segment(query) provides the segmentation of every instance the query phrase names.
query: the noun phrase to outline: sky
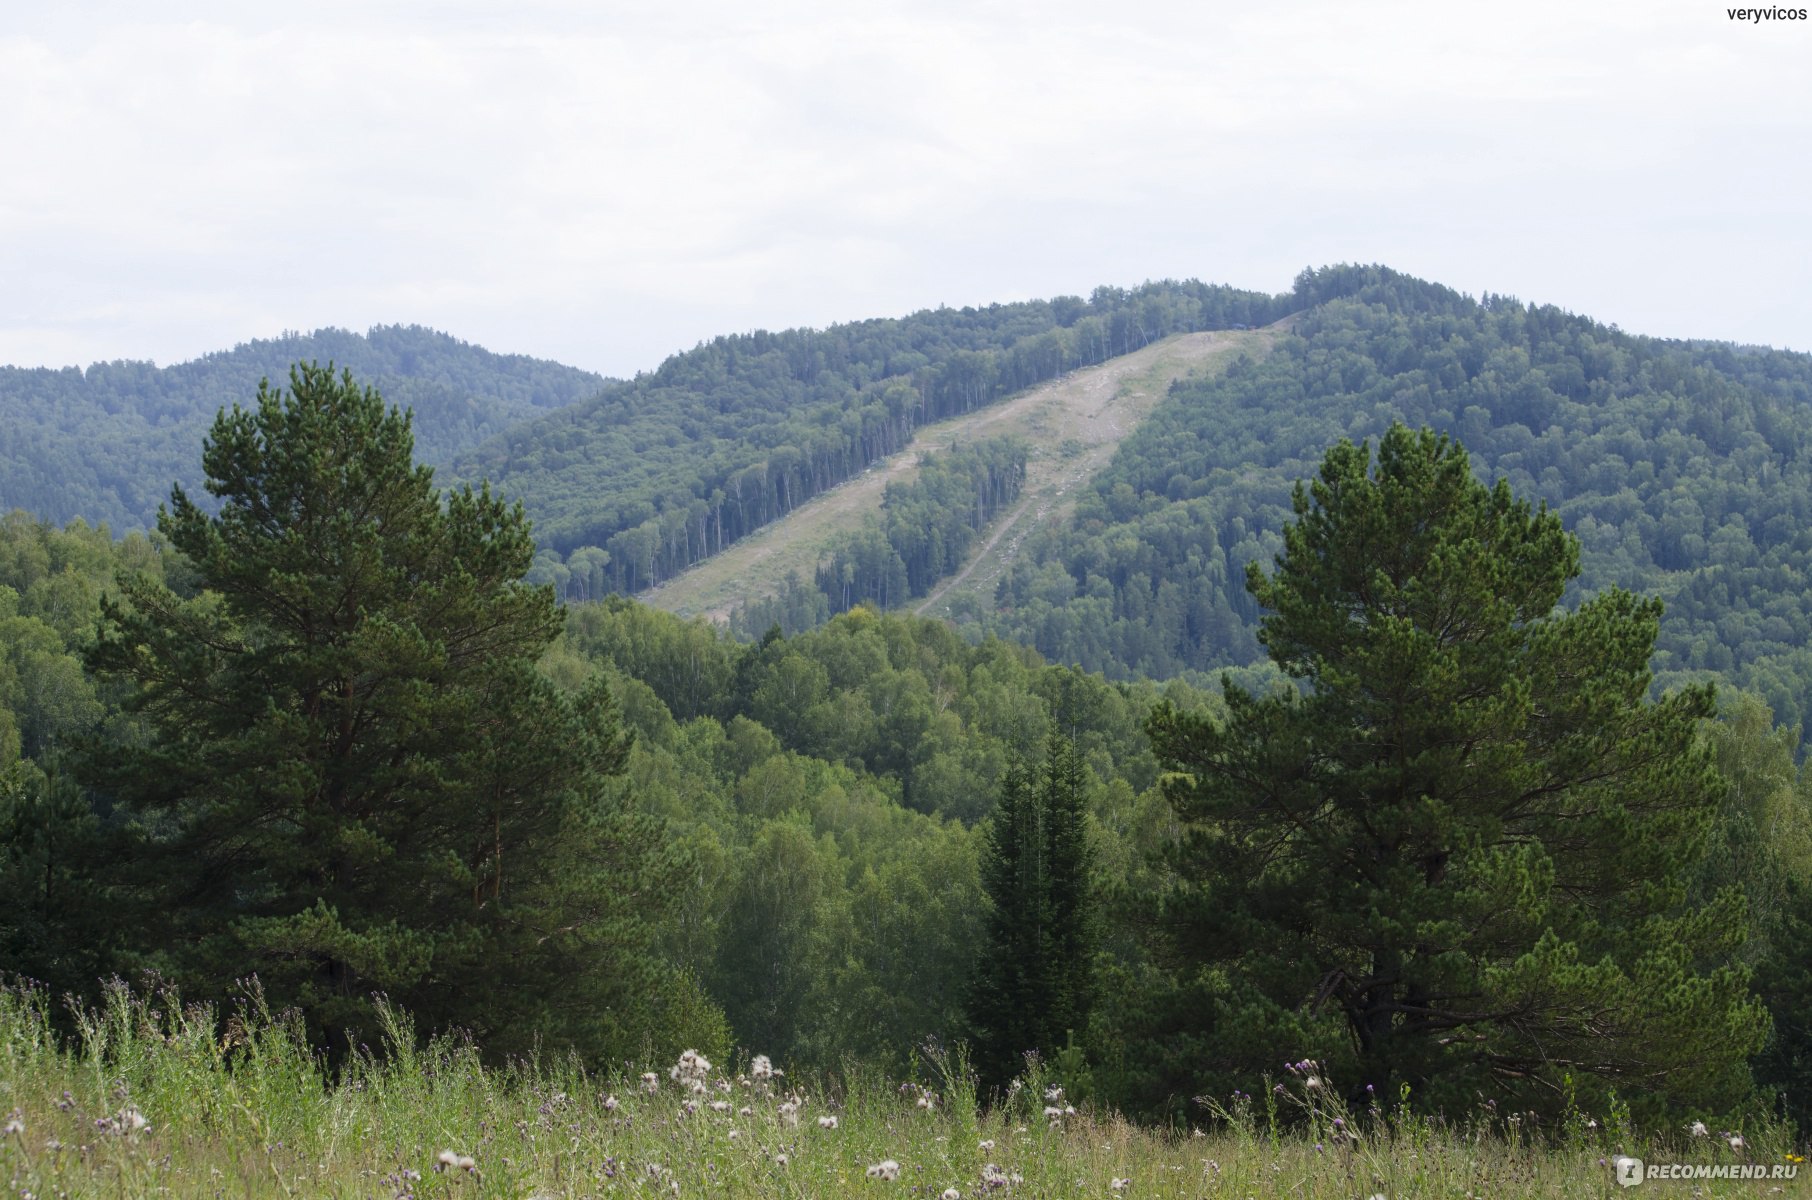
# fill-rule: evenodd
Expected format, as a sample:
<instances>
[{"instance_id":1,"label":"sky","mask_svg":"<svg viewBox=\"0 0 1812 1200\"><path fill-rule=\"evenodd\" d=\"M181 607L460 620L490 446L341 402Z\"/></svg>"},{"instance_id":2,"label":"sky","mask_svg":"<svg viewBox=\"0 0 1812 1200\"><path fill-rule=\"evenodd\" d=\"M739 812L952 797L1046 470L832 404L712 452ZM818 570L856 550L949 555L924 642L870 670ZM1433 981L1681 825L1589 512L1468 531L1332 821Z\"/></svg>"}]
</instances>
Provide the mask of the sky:
<instances>
[{"instance_id":1,"label":"sky","mask_svg":"<svg viewBox=\"0 0 1812 1200\"><path fill-rule=\"evenodd\" d=\"M627 376L719 334L825 324L1186 278L1282 292L1305 266L1374 261L1459 289L1555 304L1638 333L1812 348L1812 21L1735 21L1721 0L1529 0L1491 6L1409 0L1245 3L966 0L962 3L551 0L61 1L0 0L0 363L59 366L131 357L169 364L288 330L421 323L500 352L529 354Z\"/></svg>"}]
</instances>

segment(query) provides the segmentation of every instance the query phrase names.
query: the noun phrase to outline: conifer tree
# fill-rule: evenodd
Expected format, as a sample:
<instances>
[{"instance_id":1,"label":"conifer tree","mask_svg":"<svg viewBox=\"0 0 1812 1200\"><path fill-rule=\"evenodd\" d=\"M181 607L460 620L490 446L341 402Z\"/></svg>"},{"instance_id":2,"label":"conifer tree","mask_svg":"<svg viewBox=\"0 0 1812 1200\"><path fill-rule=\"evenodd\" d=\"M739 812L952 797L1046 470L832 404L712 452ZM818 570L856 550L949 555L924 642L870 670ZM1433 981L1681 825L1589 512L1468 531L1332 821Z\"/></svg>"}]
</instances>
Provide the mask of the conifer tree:
<instances>
[{"instance_id":1,"label":"conifer tree","mask_svg":"<svg viewBox=\"0 0 1812 1200\"><path fill-rule=\"evenodd\" d=\"M985 1086L1002 1087L1023 1068L1025 1053L1051 1054L1081 1032L1088 1018L1095 925L1083 766L1072 722L1072 681L1067 680L1046 742L1042 766L1035 770L1016 760L1008 767L988 832L982 871L983 887L991 903L984 943L970 988L968 1013L975 1040L974 1061Z\"/></svg>"},{"instance_id":2,"label":"conifer tree","mask_svg":"<svg viewBox=\"0 0 1812 1200\"><path fill-rule=\"evenodd\" d=\"M1247 588L1266 610L1261 640L1300 689L1253 696L1227 681L1224 723L1158 706L1148 728L1169 777L1166 793L1188 831L1170 856L1176 887L1162 902L1155 950L1181 991L1195 990L1194 1018L1164 1032L1174 1046L1214 1046L1213 1058L1194 1062L1200 1090L1251 1081L1286 1058L1325 1057L1359 1097L1411 1092L1433 1106L1472 1105L1481 1092L1524 1106L1560 1109L1571 1082L1582 1102L1604 1103L1609 1087L1642 1108L1716 1111L1740 1098L1767 1022L1732 957L1746 936L1742 899L1730 889L1699 905L1687 891L1724 787L1694 727L1713 710L1709 686L1649 699L1649 665L1662 605L1613 589L1561 610L1580 552L1555 515L1474 480L1465 451L1444 437L1396 426L1382 439L1374 472L1368 446L1341 442L1294 500L1296 518L1270 576L1251 564Z\"/></svg>"},{"instance_id":3,"label":"conifer tree","mask_svg":"<svg viewBox=\"0 0 1812 1200\"><path fill-rule=\"evenodd\" d=\"M463 1026L493 1052L527 1048L537 1037L595 1054L636 1048L673 990L647 952L665 892L682 865L606 779L622 769L628 747L606 690L561 695L534 668L561 625L550 590L522 583L534 550L524 514L483 489L440 494L412 457L411 418L327 367L296 367L287 392L262 385L254 408L221 413L202 457L217 514L176 488L158 528L194 569L195 595L185 597L144 576L121 578L122 598L107 603L90 665L123 682L148 734L139 744L93 743L83 759L87 781L136 820L116 872L125 893L140 898L145 960L208 995L253 972L274 1004L299 1006L319 1032L371 1031L369 998L384 991L426 1027Z\"/></svg>"}]
</instances>

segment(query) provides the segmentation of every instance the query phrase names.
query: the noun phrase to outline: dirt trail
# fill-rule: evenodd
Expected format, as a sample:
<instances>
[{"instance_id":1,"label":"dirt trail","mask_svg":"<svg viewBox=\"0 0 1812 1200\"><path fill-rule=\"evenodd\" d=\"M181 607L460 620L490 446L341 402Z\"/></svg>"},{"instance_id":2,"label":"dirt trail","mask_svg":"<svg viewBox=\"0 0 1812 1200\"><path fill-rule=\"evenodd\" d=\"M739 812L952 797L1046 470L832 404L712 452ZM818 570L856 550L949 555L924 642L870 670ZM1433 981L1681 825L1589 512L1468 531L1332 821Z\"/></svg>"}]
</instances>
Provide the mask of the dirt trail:
<instances>
[{"instance_id":1,"label":"dirt trail","mask_svg":"<svg viewBox=\"0 0 1812 1200\"><path fill-rule=\"evenodd\" d=\"M960 571L915 608L925 614L960 596L983 592L990 601L995 583L1033 527L1066 517L1078 489L1107 463L1119 442L1163 398L1171 382L1243 348L1261 354L1274 338L1272 330L1180 334L1093 368L1079 370L981 410L919 429L910 446L703 562L640 596L648 604L686 616L701 614L721 623L742 602L778 593L789 570L809 582L823 553L837 536L860 527L864 515L880 512L886 484L909 479L917 472L919 455L968 440L1013 433L1029 443L1027 477L1019 504L996 521L988 537Z\"/></svg>"}]
</instances>

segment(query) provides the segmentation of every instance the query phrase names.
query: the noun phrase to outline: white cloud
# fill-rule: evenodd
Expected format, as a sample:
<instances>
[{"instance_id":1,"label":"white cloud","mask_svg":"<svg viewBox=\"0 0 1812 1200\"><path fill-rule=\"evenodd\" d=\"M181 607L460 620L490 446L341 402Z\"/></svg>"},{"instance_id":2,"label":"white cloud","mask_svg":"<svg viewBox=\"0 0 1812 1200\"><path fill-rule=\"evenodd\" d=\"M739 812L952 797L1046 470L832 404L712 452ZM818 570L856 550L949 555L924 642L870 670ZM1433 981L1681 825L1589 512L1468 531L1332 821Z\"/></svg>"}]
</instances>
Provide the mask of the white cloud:
<instances>
[{"instance_id":1,"label":"white cloud","mask_svg":"<svg viewBox=\"0 0 1812 1200\"><path fill-rule=\"evenodd\" d=\"M417 320L493 347L629 373L716 332L891 315L937 302L982 303L1185 274L1278 290L1304 265L1375 259L1455 285L1554 301L1639 331L1807 345L1809 29L1738 24L1704 3L1541 2L1482 11L1410 0L1371 4L834 4L332 3L309 6L65 4L28 17L0 42L0 136L13 166L0 179L0 361L58 363L134 355L170 361L289 328Z\"/></svg>"}]
</instances>

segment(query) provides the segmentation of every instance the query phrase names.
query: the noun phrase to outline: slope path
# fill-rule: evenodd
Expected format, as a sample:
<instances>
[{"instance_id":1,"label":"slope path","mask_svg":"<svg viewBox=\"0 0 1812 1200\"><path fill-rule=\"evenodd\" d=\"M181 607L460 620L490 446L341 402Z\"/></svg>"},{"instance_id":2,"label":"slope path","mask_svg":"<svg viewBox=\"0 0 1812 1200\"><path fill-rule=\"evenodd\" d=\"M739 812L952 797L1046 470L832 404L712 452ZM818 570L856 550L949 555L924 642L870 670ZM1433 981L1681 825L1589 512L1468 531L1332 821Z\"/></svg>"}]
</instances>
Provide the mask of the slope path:
<instances>
[{"instance_id":1,"label":"slope path","mask_svg":"<svg viewBox=\"0 0 1812 1200\"><path fill-rule=\"evenodd\" d=\"M839 535L859 528L866 515L880 513L886 485L916 476L921 454L976 439L1012 433L1029 443L1027 476L1019 503L998 519L962 569L913 607L924 615L946 612L960 597L971 596L991 603L995 585L1033 529L1068 518L1078 489L1107 464L1120 441L1162 400L1173 380L1223 366L1239 349L1258 356L1268 350L1280 327L1250 331L1216 331L1177 335L1091 368L1079 370L975 412L921 428L909 447L655 588L639 595L647 603L683 616L703 615L721 623L742 602L778 593L789 571L810 582L820 558Z\"/></svg>"}]
</instances>

